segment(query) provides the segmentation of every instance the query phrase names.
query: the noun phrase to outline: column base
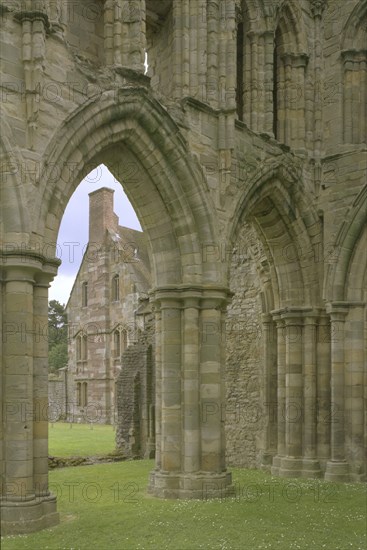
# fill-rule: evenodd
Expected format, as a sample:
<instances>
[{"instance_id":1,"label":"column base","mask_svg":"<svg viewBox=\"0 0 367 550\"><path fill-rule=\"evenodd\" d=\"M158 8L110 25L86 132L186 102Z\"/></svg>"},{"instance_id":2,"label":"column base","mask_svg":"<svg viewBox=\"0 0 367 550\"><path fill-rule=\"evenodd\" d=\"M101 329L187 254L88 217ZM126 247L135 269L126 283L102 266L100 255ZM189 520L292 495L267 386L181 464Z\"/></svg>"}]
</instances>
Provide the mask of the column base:
<instances>
[{"instance_id":1,"label":"column base","mask_svg":"<svg viewBox=\"0 0 367 550\"><path fill-rule=\"evenodd\" d=\"M350 482L350 473L349 464L345 461L328 461L326 465L326 469L324 478L326 481L343 482Z\"/></svg>"},{"instance_id":2,"label":"column base","mask_svg":"<svg viewBox=\"0 0 367 550\"><path fill-rule=\"evenodd\" d=\"M147 444L146 445L146 449L144 455L144 459L151 459L155 458L155 449L156 447L155 442L153 438L148 438Z\"/></svg>"},{"instance_id":3,"label":"column base","mask_svg":"<svg viewBox=\"0 0 367 550\"><path fill-rule=\"evenodd\" d=\"M275 453L270 453L265 451L261 453L260 460L260 469L264 471L269 471L270 473L273 464L274 454Z\"/></svg>"},{"instance_id":4,"label":"column base","mask_svg":"<svg viewBox=\"0 0 367 550\"><path fill-rule=\"evenodd\" d=\"M279 471L281 464L281 460L285 457L279 456L281 455L277 455L273 457L273 459L270 471L271 471L271 474L275 476L279 476Z\"/></svg>"},{"instance_id":5,"label":"column base","mask_svg":"<svg viewBox=\"0 0 367 550\"><path fill-rule=\"evenodd\" d=\"M1 530L2 536L10 535L25 534L55 526L59 523L59 514L56 510L56 497L52 495L45 497L38 497L33 500L25 502L13 502L3 498L0 502Z\"/></svg>"},{"instance_id":6,"label":"column base","mask_svg":"<svg viewBox=\"0 0 367 550\"><path fill-rule=\"evenodd\" d=\"M319 461L316 459L309 459L305 458L302 460L303 464L302 477L309 478L321 478L322 476L322 472Z\"/></svg>"},{"instance_id":7,"label":"column base","mask_svg":"<svg viewBox=\"0 0 367 550\"><path fill-rule=\"evenodd\" d=\"M282 457L279 469L279 476L289 478L301 477L303 470L303 458Z\"/></svg>"},{"instance_id":8,"label":"column base","mask_svg":"<svg viewBox=\"0 0 367 550\"><path fill-rule=\"evenodd\" d=\"M205 500L213 498L222 498L235 495L235 488L232 484L232 477L230 472L224 472L219 474L201 473L186 474L179 472L172 473L159 471L153 471L150 475L150 481L148 487L148 493L158 498L177 499L194 499Z\"/></svg>"}]
</instances>

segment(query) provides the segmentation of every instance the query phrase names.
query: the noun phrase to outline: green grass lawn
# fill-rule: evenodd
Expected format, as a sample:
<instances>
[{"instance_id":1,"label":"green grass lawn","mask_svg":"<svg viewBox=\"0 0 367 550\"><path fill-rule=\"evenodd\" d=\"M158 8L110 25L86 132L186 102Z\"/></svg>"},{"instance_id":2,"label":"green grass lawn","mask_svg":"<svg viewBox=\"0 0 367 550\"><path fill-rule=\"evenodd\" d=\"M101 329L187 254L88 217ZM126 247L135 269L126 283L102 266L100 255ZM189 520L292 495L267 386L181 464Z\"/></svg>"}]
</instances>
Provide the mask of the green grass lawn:
<instances>
[{"instance_id":1,"label":"green grass lawn","mask_svg":"<svg viewBox=\"0 0 367 550\"><path fill-rule=\"evenodd\" d=\"M61 525L29 536L8 537L2 540L2 550L36 550L83 549L104 550L173 549L177 550L218 549L254 550L259 549L300 550L366 550L366 487L361 484L342 485L310 480L286 480L272 477L262 471L233 469L233 477L237 492L236 497L222 500L192 501L157 500L146 494L148 474L154 465L153 461L142 460L59 469L50 472L51 491L58 494L58 507L61 517Z\"/></svg>"},{"instance_id":2,"label":"green grass lawn","mask_svg":"<svg viewBox=\"0 0 367 550\"><path fill-rule=\"evenodd\" d=\"M113 452L115 448L115 431L111 425L75 424L57 422L49 425L49 455L59 457L104 455Z\"/></svg>"}]
</instances>

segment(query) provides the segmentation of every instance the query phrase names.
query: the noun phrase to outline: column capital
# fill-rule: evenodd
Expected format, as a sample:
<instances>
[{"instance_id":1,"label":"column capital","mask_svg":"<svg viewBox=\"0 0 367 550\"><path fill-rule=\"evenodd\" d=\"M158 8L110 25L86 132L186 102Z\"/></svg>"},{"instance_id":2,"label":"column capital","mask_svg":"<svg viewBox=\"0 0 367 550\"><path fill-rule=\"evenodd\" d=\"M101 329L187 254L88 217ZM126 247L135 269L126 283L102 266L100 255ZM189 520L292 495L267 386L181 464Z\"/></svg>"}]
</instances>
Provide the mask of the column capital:
<instances>
[{"instance_id":1,"label":"column capital","mask_svg":"<svg viewBox=\"0 0 367 550\"><path fill-rule=\"evenodd\" d=\"M341 55L343 62L344 66L347 63L351 63L365 61L367 60L367 49L360 50L354 49L352 50L342 50ZM353 70L353 66L352 64L349 68ZM356 66L356 70L360 69Z\"/></svg>"},{"instance_id":2,"label":"column capital","mask_svg":"<svg viewBox=\"0 0 367 550\"><path fill-rule=\"evenodd\" d=\"M331 302L326 304L326 311L329 315L331 321L344 321L346 316L347 315L352 304L348 302L343 302L339 301L341 302Z\"/></svg>"},{"instance_id":3,"label":"column capital","mask_svg":"<svg viewBox=\"0 0 367 550\"><path fill-rule=\"evenodd\" d=\"M273 29L274 30L266 29L268 30L259 31L260 36L264 37L265 39L274 40L275 34L275 30Z\"/></svg>"},{"instance_id":4,"label":"column capital","mask_svg":"<svg viewBox=\"0 0 367 550\"><path fill-rule=\"evenodd\" d=\"M271 312L271 313L273 320L276 324L277 328L279 328L283 326L284 324L284 322L281 316L281 310L275 310Z\"/></svg>"},{"instance_id":5,"label":"column capital","mask_svg":"<svg viewBox=\"0 0 367 550\"><path fill-rule=\"evenodd\" d=\"M49 18L45 10L45 6L38 5L37 7L42 9L26 9L30 6L23 6L26 8L19 11L14 14L14 19L19 22L23 23L25 21L42 21L46 30L50 28Z\"/></svg>"},{"instance_id":6,"label":"column capital","mask_svg":"<svg viewBox=\"0 0 367 550\"><path fill-rule=\"evenodd\" d=\"M309 310L311 311L304 312L303 317L305 326L306 325L318 325L322 314L321 308L314 308L316 309Z\"/></svg>"},{"instance_id":7,"label":"column capital","mask_svg":"<svg viewBox=\"0 0 367 550\"><path fill-rule=\"evenodd\" d=\"M58 268L61 262L58 258L48 258L34 251L25 249L21 250L0 250L0 275L3 281L19 280L20 281L28 280L42 284L47 284L51 282L57 274Z\"/></svg>"},{"instance_id":8,"label":"column capital","mask_svg":"<svg viewBox=\"0 0 367 550\"><path fill-rule=\"evenodd\" d=\"M311 317L316 316L318 317L319 313L311 307L286 307L280 309L271 311L274 321L282 320L288 324L295 324L299 325L303 324L304 319L309 316Z\"/></svg>"},{"instance_id":9,"label":"column capital","mask_svg":"<svg viewBox=\"0 0 367 550\"><path fill-rule=\"evenodd\" d=\"M201 309L204 308L221 308L226 307L233 295L229 289L224 287L209 286L203 285L168 285L163 287L156 287L150 291L150 301L155 304L161 307L165 304L171 303L171 307L175 307L183 309L196 307Z\"/></svg>"},{"instance_id":10,"label":"column capital","mask_svg":"<svg viewBox=\"0 0 367 550\"><path fill-rule=\"evenodd\" d=\"M281 57L283 61L286 66L296 67L300 67L305 68L307 65L309 60L309 56L305 53L295 54L286 53L281 56Z\"/></svg>"},{"instance_id":11,"label":"column capital","mask_svg":"<svg viewBox=\"0 0 367 550\"><path fill-rule=\"evenodd\" d=\"M262 313L261 315L261 319L263 324L271 323L271 322L275 321L275 320L271 314L272 313Z\"/></svg>"}]
</instances>

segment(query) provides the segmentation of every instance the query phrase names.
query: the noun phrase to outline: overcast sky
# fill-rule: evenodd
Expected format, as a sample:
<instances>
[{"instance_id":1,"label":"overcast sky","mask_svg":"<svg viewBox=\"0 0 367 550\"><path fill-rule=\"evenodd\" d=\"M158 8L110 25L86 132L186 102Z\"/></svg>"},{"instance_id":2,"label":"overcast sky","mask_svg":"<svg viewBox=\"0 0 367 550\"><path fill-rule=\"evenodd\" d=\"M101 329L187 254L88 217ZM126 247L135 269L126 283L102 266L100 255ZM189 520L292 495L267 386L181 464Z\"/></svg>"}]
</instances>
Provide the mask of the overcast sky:
<instances>
[{"instance_id":1,"label":"overcast sky","mask_svg":"<svg viewBox=\"0 0 367 550\"><path fill-rule=\"evenodd\" d=\"M49 290L49 300L55 299L64 304L68 301L74 280L80 266L85 247L88 242L89 220L89 193L102 187L107 187L115 189L114 200L114 210L119 218L119 224L128 227L141 230L141 226L131 205L120 184L108 170L105 166L101 165L90 173L80 184L71 198L65 211L59 231L57 256L63 261L57 275Z\"/></svg>"}]
</instances>

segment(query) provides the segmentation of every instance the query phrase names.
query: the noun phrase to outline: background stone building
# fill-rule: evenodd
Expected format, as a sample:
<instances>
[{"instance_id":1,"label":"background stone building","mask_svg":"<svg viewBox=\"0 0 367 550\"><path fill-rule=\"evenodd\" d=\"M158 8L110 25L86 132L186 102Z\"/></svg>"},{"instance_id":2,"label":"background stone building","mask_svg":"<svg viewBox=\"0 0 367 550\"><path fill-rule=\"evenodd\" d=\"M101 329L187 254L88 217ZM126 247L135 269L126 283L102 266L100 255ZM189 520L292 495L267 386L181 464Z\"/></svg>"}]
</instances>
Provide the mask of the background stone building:
<instances>
[{"instance_id":1,"label":"background stone building","mask_svg":"<svg viewBox=\"0 0 367 550\"><path fill-rule=\"evenodd\" d=\"M102 188L90 194L89 241L66 307L69 327L68 404L68 418L72 421L110 423L115 423L117 415L117 380L122 367L122 356L126 349L138 342L140 333L144 328L144 317L136 314L143 300L147 301L147 293L151 285L150 265L145 238L142 232L119 226L118 219L113 209L113 189Z\"/></svg>"},{"instance_id":2,"label":"background stone building","mask_svg":"<svg viewBox=\"0 0 367 550\"><path fill-rule=\"evenodd\" d=\"M366 142L367 0L99 0L64 2L3 0L1 4L2 82L0 157L2 165L0 234L3 338L1 343L2 395L7 410L20 412L6 415L1 424L1 513L3 532L37 529L57 522L55 498L47 492L47 418L35 416L24 421L20 413L47 404L47 343L35 337L38 326L47 324L47 286L57 272L56 245L59 224L72 193L92 167L104 163L124 187L144 229L151 262L152 285L149 294L155 321L155 463L148 489L155 496L179 498L226 495L231 489L231 477L226 468L226 448L229 460L270 469L274 475L289 477L321 477L335 481L362 480L366 477L367 417L366 330L367 230ZM226 331L230 332L225 391ZM233 416L228 425L226 447L223 414ZM28 502L19 504L24 486Z\"/></svg>"}]
</instances>

